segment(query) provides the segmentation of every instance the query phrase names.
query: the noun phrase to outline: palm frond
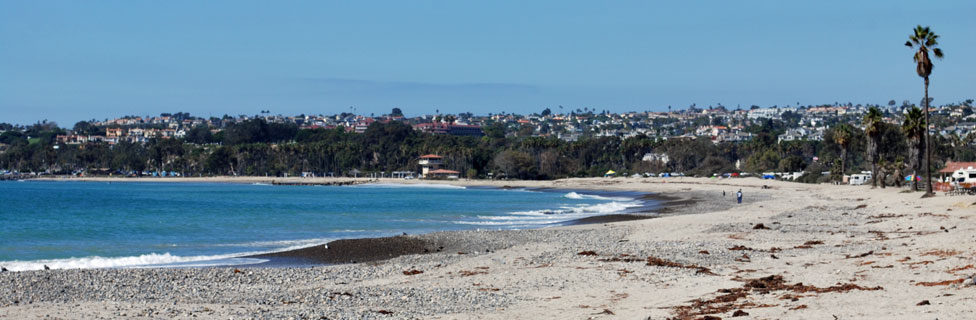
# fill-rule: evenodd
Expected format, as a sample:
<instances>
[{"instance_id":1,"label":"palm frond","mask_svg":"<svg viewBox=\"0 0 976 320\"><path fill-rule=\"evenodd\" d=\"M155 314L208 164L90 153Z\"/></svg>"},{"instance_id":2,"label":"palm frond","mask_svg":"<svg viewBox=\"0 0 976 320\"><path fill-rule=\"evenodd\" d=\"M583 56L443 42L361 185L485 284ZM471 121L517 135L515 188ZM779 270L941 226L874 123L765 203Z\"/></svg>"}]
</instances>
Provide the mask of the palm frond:
<instances>
[{"instance_id":1,"label":"palm frond","mask_svg":"<svg viewBox=\"0 0 976 320\"><path fill-rule=\"evenodd\" d=\"M933 51L934 55L938 58L941 59L945 56L940 48L934 48Z\"/></svg>"},{"instance_id":2,"label":"palm frond","mask_svg":"<svg viewBox=\"0 0 976 320\"><path fill-rule=\"evenodd\" d=\"M909 47L913 47L913 45L911 41L906 41L905 44L905 46Z\"/></svg>"}]
</instances>

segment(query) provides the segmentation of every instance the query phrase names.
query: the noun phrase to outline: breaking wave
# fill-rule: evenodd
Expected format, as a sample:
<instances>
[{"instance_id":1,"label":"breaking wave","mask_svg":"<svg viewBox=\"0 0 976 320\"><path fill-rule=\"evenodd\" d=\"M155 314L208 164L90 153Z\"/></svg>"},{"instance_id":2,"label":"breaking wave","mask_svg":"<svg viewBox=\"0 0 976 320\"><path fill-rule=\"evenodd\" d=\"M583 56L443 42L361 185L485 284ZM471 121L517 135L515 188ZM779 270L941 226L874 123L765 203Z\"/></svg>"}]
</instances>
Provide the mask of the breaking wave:
<instances>
[{"instance_id":1,"label":"breaking wave","mask_svg":"<svg viewBox=\"0 0 976 320\"><path fill-rule=\"evenodd\" d=\"M369 183L367 184L354 185L350 187L368 188L372 187L377 188L422 188L445 189L467 189L463 186L459 186L444 184L432 184L422 183L408 184L386 183Z\"/></svg>"},{"instance_id":2,"label":"breaking wave","mask_svg":"<svg viewBox=\"0 0 976 320\"><path fill-rule=\"evenodd\" d=\"M55 259L28 261L5 261L0 263L4 267L11 271L43 270L45 265L52 269L127 268L168 267L198 267L253 264L265 262L265 259L247 258L241 258L252 253L243 254L181 257L166 253L160 254L152 253L137 256L119 257L103 257L97 256L78 258Z\"/></svg>"}]
</instances>

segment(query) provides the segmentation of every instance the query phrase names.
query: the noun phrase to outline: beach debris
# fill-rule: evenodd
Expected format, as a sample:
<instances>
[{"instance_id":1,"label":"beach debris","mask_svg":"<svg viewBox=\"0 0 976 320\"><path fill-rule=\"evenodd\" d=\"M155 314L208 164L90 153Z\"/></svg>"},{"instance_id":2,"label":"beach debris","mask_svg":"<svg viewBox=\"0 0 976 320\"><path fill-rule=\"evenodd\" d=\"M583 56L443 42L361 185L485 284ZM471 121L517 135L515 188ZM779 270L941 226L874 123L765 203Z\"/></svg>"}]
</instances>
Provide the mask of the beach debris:
<instances>
[{"instance_id":1,"label":"beach debris","mask_svg":"<svg viewBox=\"0 0 976 320\"><path fill-rule=\"evenodd\" d=\"M946 258L948 257L957 255L961 253L960 251L952 250L930 250L932 251L925 252L920 255L923 256L936 256L942 258Z\"/></svg>"},{"instance_id":2,"label":"beach debris","mask_svg":"<svg viewBox=\"0 0 976 320\"><path fill-rule=\"evenodd\" d=\"M483 274L487 274L487 271L474 271L462 270L457 273L462 277L471 276Z\"/></svg>"},{"instance_id":3,"label":"beach debris","mask_svg":"<svg viewBox=\"0 0 976 320\"><path fill-rule=\"evenodd\" d=\"M578 253L578 255L587 256L594 256L599 255L594 251L582 251Z\"/></svg>"},{"instance_id":4,"label":"beach debris","mask_svg":"<svg viewBox=\"0 0 976 320\"><path fill-rule=\"evenodd\" d=\"M921 217L930 216L934 217L949 218L949 215L945 214L934 214L930 212L923 212L925 213L921 213L917 216Z\"/></svg>"},{"instance_id":5,"label":"beach debris","mask_svg":"<svg viewBox=\"0 0 976 320\"><path fill-rule=\"evenodd\" d=\"M953 268L946 271L949 273L954 273L965 270L972 269L976 268L973 264L971 264L961 267Z\"/></svg>"},{"instance_id":6,"label":"beach debris","mask_svg":"<svg viewBox=\"0 0 976 320\"><path fill-rule=\"evenodd\" d=\"M740 309L736 311L732 314L732 317L738 317L747 316L750 314Z\"/></svg>"},{"instance_id":7,"label":"beach debris","mask_svg":"<svg viewBox=\"0 0 976 320\"><path fill-rule=\"evenodd\" d=\"M738 245L728 248L728 250L733 251L743 250L747 250L751 251L754 249L741 245Z\"/></svg>"},{"instance_id":8,"label":"beach debris","mask_svg":"<svg viewBox=\"0 0 976 320\"><path fill-rule=\"evenodd\" d=\"M385 315L389 315L394 313L394 312L383 309L376 311L377 313Z\"/></svg>"},{"instance_id":9,"label":"beach debris","mask_svg":"<svg viewBox=\"0 0 976 320\"><path fill-rule=\"evenodd\" d=\"M672 267L679 268L692 269L696 270L696 274L703 274L716 275L708 268L696 265L687 265L663 259L651 256L647 258L647 264L645 265L651 266Z\"/></svg>"},{"instance_id":10,"label":"beach debris","mask_svg":"<svg viewBox=\"0 0 976 320\"><path fill-rule=\"evenodd\" d=\"M50 270L50 267L46 265L43 265L44 270Z\"/></svg>"},{"instance_id":11,"label":"beach debris","mask_svg":"<svg viewBox=\"0 0 976 320\"><path fill-rule=\"evenodd\" d=\"M809 293L847 292L855 290L872 291L884 289L880 287L863 287L852 283L840 284L828 287L819 287L807 285L800 283L788 284L782 275L771 275L765 277L748 279L736 278L732 279L744 282L743 287L721 289L717 291L719 295L710 299L701 298L690 301L690 305L685 305L673 307L678 319L692 319L697 316L703 316L713 314L721 314L740 309L772 307L777 305L759 304L752 302L736 302L754 293L759 294L768 294L779 291L785 291L796 294ZM795 299L796 295L784 295L781 299Z\"/></svg>"},{"instance_id":12,"label":"beach debris","mask_svg":"<svg viewBox=\"0 0 976 320\"><path fill-rule=\"evenodd\" d=\"M612 311L608 309L603 309L603 311L595 314L599 314L614 315L616 314Z\"/></svg>"},{"instance_id":13,"label":"beach debris","mask_svg":"<svg viewBox=\"0 0 976 320\"><path fill-rule=\"evenodd\" d=\"M709 251L705 250L700 250L699 253L700 254L710 255Z\"/></svg>"},{"instance_id":14,"label":"beach debris","mask_svg":"<svg viewBox=\"0 0 976 320\"><path fill-rule=\"evenodd\" d=\"M801 305L797 306L789 308L789 310L795 310L806 309L809 307L806 305Z\"/></svg>"},{"instance_id":15,"label":"beach debris","mask_svg":"<svg viewBox=\"0 0 976 320\"><path fill-rule=\"evenodd\" d=\"M865 253L854 255L845 255L846 260L847 259L856 258L861 258L866 257L873 254L874 253L873 250Z\"/></svg>"},{"instance_id":16,"label":"beach debris","mask_svg":"<svg viewBox=\"0 0 976 320\"><path fill-rule=\"evenodd\" d=\"M645 260L628 254L621 254L619 255L614 257L601 259L598 261L607 262L641 262Z\"/></svg>"},{"instance_id":17,"label":"beach debris","mask_svg":"<svg viewBox=\"0 0 976 320\"><path fill-rule=\"evenodd\" d=\"M967 279L963 278L961 279L949 280L934 282L919 282L914 285L919 286L924 286L928 287L935 286L944 286L964 283Z\"/></svg>"},{"instance_id":18,"label":"beach debris","mask_svg":"<svg viewBox=\"0 0 976 320\"><path fill-rule=\"evenodd\" d=\"M4 267L0 267L0 272L6 272L9 270Z\"/></svg>"},{"instance_id":19,"label":"beach debris","mask_svg":"<svg viewBox=\"0 0 976 320\"><path fill-rule=\"evenodd\" d=\"M772 254L771 253L770 258L775 259L779 259L779 257L774 254Z\"/></svg>"},{"instance_id":20,"label":"beach debris","mask_svg":"<svg viewBox=\"0 0 976 320\"><path fill-rule=\"evenodd\" d=\"M922 301L916 304L916 306L932 305L931 304L929 300L922 300Z\"/></svg>"},{"instance_id":21,"label":"beach debris","mask_svg":"<svg viewBox=\"0 0 976 320\"><path fill-rule=\"evenodd\" d=\"M233 271L233 273L238 274L238 273L242 273L244 272L239 269L236 269L236 267Z\"/></svg>"},{"instance_id":22,"label":"beach debris","mask_svg":"<svg viewBox=\"0 0 976 320\"><path fill-rule=\"evenodd\" d=\"M866 208L867 206L866 204L863 204L859 205L854 208L855 210L860 209Z\"/></svg>"},{"instance_id":23,"label":"beach debris","mask_svg":"<svg viewBox=\"0 0 976 320\"><path fill-rule=\"evenodd\" d=\"M413 269L409 270L408 270L401 272L405 275L410 276L420 274L424 273L422 272L424 271Z\"/></svg>"},{"instance_id":24,"label":"beach debris","mask_svg":"<svg viewBox=\"0 0 976 320\"><path fill-rule=\"evenodd\" d=\"M770 228L765 226L763 223L759 223L755 225L754 225L752 229L757 230L769 230Z\"/></svg>"},{"instance_id":25,"label":"beach debris","mask_svg":"<svg viewBox=\"0 0 976 320\"><path fill-rule=\"evenodd\" d=\"M751 262L751 258L747 254L743 254L742 256L735 259L735 261L740 262Z\"/></svg>"},{"instance_id":26,"label":"beach debris","mask_svg":"<svg viewBox=\"0 0 976 320\"><path fill-rule=\"evenodd\" d=\"M824 244L823 242L818 240L813 240L815 241L806 241L804 244L793 247L796 249L807 249L812 248L813 245L820 245Z\"/></svg>"}]
</instances>

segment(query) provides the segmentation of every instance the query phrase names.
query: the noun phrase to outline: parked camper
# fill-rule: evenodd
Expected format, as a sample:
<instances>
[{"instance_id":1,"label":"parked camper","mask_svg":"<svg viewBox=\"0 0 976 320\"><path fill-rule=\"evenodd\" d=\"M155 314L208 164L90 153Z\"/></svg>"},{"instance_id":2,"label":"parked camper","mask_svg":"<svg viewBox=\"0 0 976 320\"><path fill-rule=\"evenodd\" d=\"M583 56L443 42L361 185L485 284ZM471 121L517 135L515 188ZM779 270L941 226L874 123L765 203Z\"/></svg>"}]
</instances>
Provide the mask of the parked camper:
<instances>
[{"instance_id":1,"label":"parked camper","mask_svg":"<svg viewBox=\"0 0 976 320\"><path fill-rule=\"evenodd\" d=\"M854 174L850 176L849 180L848 180L850 185L862 185L866 183L871 180L871 175L869 174Z\"/></svg>"},{"instance_id":2,"label":"parked camper","mask_svg":"<svg viewBox=\"0 0 976 320\"><path fill-rule=\"evenodd\" d=\"M954 171L951 176L953 182L964 183L976 183L976 168L970 167L969 168L961 169Z\"/></svg>"}]
</instances>

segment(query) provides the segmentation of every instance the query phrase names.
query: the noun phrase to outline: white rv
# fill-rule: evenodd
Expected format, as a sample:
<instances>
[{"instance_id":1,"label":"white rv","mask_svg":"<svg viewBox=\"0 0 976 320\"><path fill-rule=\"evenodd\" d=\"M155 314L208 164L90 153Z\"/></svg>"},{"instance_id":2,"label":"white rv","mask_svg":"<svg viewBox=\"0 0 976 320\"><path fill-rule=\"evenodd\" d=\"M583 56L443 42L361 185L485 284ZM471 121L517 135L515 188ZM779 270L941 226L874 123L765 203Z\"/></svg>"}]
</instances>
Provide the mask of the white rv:
<instances>
[{"instance_id":1,"label":"white rv","mask_svg":"<svg viewBox=\"0 0 976 320\"><path fill-rule=\"evenodd\" d=\"M951 176L952 182L965 183L967 184L976 183L976 168L972 167L962 168L953 172Z\"/></svg>"},{"instance_id":2,"label":"white rv","mask_svg":"<svg viewBox=\"0 0 976 320\"><path fill-rule=\"evenodd\" d=\"M849 180L848 179L850 185L862 185L869 182L871 179L873 177L869 174L852 174L854 175L850 175Z\"/></svg>"}]
</instances>

